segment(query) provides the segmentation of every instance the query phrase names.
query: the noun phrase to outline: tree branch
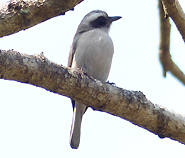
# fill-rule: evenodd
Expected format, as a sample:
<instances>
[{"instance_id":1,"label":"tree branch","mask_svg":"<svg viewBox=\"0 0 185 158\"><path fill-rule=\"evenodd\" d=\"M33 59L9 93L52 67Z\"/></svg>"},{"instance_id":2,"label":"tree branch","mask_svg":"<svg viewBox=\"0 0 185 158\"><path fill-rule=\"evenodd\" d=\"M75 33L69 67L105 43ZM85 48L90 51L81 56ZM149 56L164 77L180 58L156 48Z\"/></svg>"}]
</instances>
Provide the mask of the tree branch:
<instances>
[{"instance_id":1,"label":"tree branch","mask_svg":"<svg viewBox=\"0 0 185 158\"><path fill-rule=\"evenodd\" d=\"M13 0L0 6L0 37L1 37L15 33L29 28L37 24L59 15L64 15L66 11L71 10L73 10L74 6L75 6L83 0Z\"/></svg>"},{"instance_id":2,"label":"tree branch","mask_svg":"<svg viewBox=\"0 0 185 158\"><path fill-rule=\"evenodd\" d=\"M164 10L166 15L171 17L175 24L176 24L177 28L179 31L184 41L185 41L185 15L178 1L179 0L161 0L163 4Z\"/></svg>"},{"instance_id":3,"label":"tree branch","mask_svg":"<svg viewBox=\"0 0 185 158\"><path fill-rule=\"evenodd\" d=\"M112 85L108 83L101 83L100 81L96 80L89 76L81 70L78 71L73 69L58 65L50 61L42 55L26 55L16 52L12 50L6 51L0 50L0 78L8 80L13 80L18 81L23 83L27 83L44 88L52 92L67 96L75 100L83 103L90 106L95 110L106 112L113 115L127 120L139 126L144 128L153 133L157 135L161 138L168 137L181 143L185 144L185 117L181 116L159 106L160 105L154 104L148 100L142 92L138 91L131 91L120 88Z\"/></svg>"},{"instance_id":4,"label":"tree branch","mask_svg":"<svg viewBox=\"0 0 185 158\"><path fill-rule=\"evenodd\" d=\"M170 31L171 27L170 23L169 18L167 18L164 12L163 7L161 0L159 0L159 7L160 25L160 35L159 58L163 68L163 76L166 77L166 72L169 71L181 82L185 85L185 76L184 74L179 68L173 61L171 58L170 51Z\"/></svg>"}]
</instances>

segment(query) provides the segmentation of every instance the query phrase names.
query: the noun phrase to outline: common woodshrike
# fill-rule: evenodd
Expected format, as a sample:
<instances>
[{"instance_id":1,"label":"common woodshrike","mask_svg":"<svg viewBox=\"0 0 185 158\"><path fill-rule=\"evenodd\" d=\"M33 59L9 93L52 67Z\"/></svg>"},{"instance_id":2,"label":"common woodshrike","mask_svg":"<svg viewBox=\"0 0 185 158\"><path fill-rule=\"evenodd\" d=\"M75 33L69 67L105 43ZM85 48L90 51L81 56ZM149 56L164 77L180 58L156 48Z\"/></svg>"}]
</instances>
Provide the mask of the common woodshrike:
<instances>
[{"instance_id":1,"label":"common woodshrike","mask_svg":"<svg viewBox=\"0 0 185 158\"><path fill-rule=\"evenodd\" d=\"M75 34L71 48L68 61L68 66L75 69L82 68L82 70L92 77L101 81L105 83L108 77L111 65L113 55L114 51L113 43L109 35L108 35L110 27L113 21L115 21L121 18L120 16L109 17L106 12L99 10L94 10L87 14L83 19L79 25ZM71 148L76 149L78 148L80 141L80 131L81 127L82 117L87 108L87 106L81 103L72 100L73 110L73 116L70 135L70 144Z\"/></svg>"}]
</instances>

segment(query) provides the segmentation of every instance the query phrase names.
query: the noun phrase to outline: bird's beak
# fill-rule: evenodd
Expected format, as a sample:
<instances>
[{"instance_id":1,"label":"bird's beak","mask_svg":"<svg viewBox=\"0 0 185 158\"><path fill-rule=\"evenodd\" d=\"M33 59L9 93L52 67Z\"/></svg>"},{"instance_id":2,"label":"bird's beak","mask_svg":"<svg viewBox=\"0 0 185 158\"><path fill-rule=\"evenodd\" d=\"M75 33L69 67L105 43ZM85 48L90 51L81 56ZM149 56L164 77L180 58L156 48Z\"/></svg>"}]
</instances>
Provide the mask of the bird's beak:
<instances>
[{"instance_id":1,"label":"bird's beak","mask_svg":"<svg viewBox=\"0 0 185 158\"><path fill-rule=\"evenodd\" d=\"M114 17L109 17L109 22L112 23L114 21L118 20L122 18L121 16L112 16Z\"/></svg>"}]
</instances>

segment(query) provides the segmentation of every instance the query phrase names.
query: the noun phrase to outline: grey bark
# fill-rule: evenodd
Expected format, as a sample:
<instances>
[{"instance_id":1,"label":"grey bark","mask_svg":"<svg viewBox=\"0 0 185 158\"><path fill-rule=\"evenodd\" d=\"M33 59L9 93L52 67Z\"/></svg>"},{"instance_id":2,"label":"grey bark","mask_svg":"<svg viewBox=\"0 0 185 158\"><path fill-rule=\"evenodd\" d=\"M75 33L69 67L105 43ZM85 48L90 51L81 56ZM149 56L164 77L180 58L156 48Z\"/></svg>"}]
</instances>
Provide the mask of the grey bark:
<instances>
[{"instance_id":1,"label":"grey bark","mask_svg":"<svg viewBox=\"0 0 185 158\"><path fill-rule=\"evenodd\" d=\"M75 6L83 0L12 0L7 3L0 5L0 37L1 37L15 33L29 28L37 24L56 16L63 15L64 15L66 11L71 10L73 10Z\"/></svg>"},{"instance_id":2,"label":"grey bark","mask_svg":"<svg viewBox=\"0 0 185 158\"><path fill-rule=\"evenodd\" d=\"M16 52L12 50L6 51L0 50L0 78L2 79L18 81L19 82L31 84L36 86L41 87L49 91L62 95L67 96L77 101L85 104L91 107L95 110L106 112L113 115L127 120L157 135L161 138L167 137L177 141L181 143L185 144L185 117L170 111L160 106L149 101L143 93L139 91L131 91L120 88L110 84L111 83L101 83L100 81L96 80L89 76L81 70L75 70L53 63L43 56L43 54L39 55L26 55Z\"/></svg>"}]
</instances>

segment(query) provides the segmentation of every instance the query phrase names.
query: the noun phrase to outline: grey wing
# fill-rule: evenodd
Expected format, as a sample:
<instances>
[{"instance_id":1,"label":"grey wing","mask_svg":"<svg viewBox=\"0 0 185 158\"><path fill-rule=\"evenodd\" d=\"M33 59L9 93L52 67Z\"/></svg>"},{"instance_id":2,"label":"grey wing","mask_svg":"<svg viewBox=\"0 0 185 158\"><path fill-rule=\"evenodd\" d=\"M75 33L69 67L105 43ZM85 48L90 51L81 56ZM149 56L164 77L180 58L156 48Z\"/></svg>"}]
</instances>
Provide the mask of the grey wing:
<instances>
[{"instance_id":1,"label":"grey wing","mask_svg":"<svg viewBox=\"0 0 185 158\"><path fill-rule=\"evenodd\" d=\"M68 67L71 67L73 62L74 55L76 50L78 39L79 41L80 34L76 34L73 41L72 46L71 46L69 55L68 60ZM71 101L73 109L74 110L75 105L75 101L71 99Z\"/></svg>"},{"instance_id":2,"label":"grey wing","mask_svg":"<svg viewBox=\"0 0 185 158\"><path fill-rule=\"evenodd\" d=\"M68 59L68 67L71 67L72 65L73 59L75 52L73 49L73 44L70 49L70 51Z\"/></svg>"},{"instance_id":3,"label":"grey wing","mask_svg":"<svg viewBox=\"0 0 185 158\"><path fill-rule=\"evenodd\" d=\"M71 67L72 65L73 59L75 52L73 48L73 44L70 49L70 51L68 59L68 67ZM73 107L73 111L74 111L75 103L75 101L71 99L72 107Z\"/></svg>"},{"instance_id":4,"label":"grey wing","mask_svg":"<svg viewBox=\"0 0 185 158\"><path fill-rule=\"evenodd\" d=\"M73 62L73 58L76 50L78 41L80 37L80 34L76 34L74 37L72 45L70 49L70 51L68 59L68 67L71 67Z\"/></svg>"}]
</instances>

